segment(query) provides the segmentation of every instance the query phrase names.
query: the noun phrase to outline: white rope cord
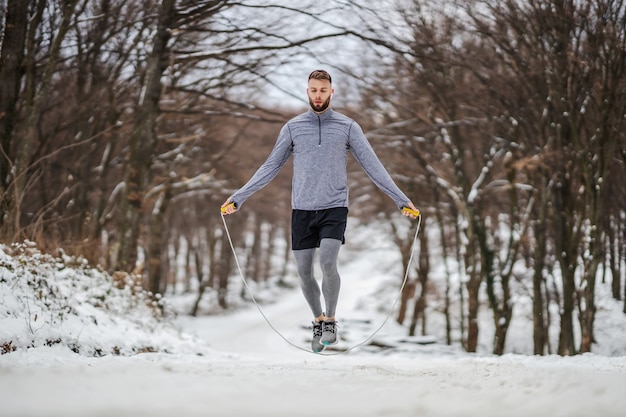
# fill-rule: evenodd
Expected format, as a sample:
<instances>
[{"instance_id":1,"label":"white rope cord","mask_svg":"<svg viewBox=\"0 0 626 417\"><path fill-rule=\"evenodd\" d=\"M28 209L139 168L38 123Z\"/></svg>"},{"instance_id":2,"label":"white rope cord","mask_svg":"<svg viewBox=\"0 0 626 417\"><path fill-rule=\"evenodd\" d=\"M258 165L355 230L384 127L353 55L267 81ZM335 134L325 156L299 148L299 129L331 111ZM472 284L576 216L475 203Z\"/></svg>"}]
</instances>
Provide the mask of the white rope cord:
<instances>
[{"instance_id":1,"label":"white rope cord","mask_svg":"<svg viewBox=\"0 0 626 417\"><path fill-rule=\"evenodd\" d=\"M369 342L385 325L389 319L402 295L402 292L408 280L408 277L414 254L414 250L421 225L421 213L417 219L418 222L411 246L409 258L402 283L397 296L391 308L378 328L369 336L362 341L342 351L336 352L314 352L296 344L288 339L277 329L274 326L265 314L256 300L255 296L246 279L241 267L225 218L224 214L221 215L224 227L235 261L239 274L253 302L264 319L271 329L290 345L305 352L320 355L330 356L344 354L349 352Z\"/></svg>"}]
</instances>

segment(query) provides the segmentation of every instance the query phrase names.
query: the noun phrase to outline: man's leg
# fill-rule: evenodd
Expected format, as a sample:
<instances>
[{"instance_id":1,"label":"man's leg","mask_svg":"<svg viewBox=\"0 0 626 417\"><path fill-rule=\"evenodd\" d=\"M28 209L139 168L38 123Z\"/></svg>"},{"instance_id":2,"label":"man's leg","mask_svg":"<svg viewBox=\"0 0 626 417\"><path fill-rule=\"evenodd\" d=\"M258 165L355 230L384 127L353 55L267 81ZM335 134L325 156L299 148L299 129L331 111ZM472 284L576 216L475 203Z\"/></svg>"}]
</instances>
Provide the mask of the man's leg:
<instances>
[{"instance_id":1,"label":"man's leg","mask_svg":"<svg viewBox=\"0 0 626 417\"><path fill-rule=\"evenodd\" d=\"M335 320L335 314L339 293L341 283L337 268L337 262L338 254L342 241L331 238L326 238L321 240L320 245L320 264L323 272L322 289L326 306L326 317L322 325L322 330L320 340L321 345L329 345L337 343L337 324Z\"/></svg>"},{"instance_id":2,"label":"man's leg","mask_svg":"<svg viewBox=\"0 0 626 417\"><path fill-rule=\"evenodd\" d=\"M323 314L321 306L320 295L321 295L319 286L314 276L314 267L313 263L315 254L315 248L310 249L294 250L293 252L301 282L301 288L304 296L315 318L319 318Z\"/></svg>"},{"instance_id":3,"label":"man's leg","mask_svg":"<svg viewBox=\"0 0 626 417\"><path fill-rule=\"evenodd\" d=\"M322 286L322 292L324 296L326 309L325 315L329 318L334 319L339 294L341 281L338 271L337 264L338 254L342 244L340 240L329 238L325 238L320 241L319 256L319 260L323 275Z\"/></svg>"}]
</instances>

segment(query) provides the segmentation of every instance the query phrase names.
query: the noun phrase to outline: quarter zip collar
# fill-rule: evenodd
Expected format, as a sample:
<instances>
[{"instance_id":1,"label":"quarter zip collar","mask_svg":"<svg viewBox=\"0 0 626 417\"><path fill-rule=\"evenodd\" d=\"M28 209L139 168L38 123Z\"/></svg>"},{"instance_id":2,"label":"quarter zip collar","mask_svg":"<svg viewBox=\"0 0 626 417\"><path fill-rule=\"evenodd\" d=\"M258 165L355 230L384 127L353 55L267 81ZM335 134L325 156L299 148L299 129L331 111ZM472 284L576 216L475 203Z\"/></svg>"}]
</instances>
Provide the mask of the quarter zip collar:
<instances>
[{"instance_id":1,"label":"quarter zip collar","mask_svg":"<svg viewBox=\"0 0 626 417\"><path fill-rule=\"evenodd\" d=\"M330 118L333 112L333 111L330 107L322 113L318 113L309 108L309 116L313 122L317 122L318 128L318 146L321 146L322 142L322 123Z\"/></svg>"}]
</instances>

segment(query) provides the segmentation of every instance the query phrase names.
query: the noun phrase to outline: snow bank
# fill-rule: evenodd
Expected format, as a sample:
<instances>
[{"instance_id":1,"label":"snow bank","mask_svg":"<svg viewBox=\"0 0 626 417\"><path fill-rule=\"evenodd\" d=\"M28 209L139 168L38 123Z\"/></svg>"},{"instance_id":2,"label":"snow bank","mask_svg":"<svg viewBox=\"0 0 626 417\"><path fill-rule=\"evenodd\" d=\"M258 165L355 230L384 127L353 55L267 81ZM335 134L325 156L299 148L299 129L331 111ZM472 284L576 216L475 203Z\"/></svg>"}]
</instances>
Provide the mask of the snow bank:
<instances>
[{"instance_id":1,"label":"snow bank","mask_svg":"<svg viewBox=\"0 0 626 417\"><path fill-rule=\"evenodd\" d=\"M17 350L60 345L84 356L127 355L142 352L164 352L177 351L193 348L194 344L190 338L179 333L171 323L174 314L163 300L154 301L150 294L144 291L131 275L123 274L111 276L105 272L91 267L82 259L62 255L58 258L39 252L32 243L26 243L0 247L0 347L0 353L9 353Z\"/></svg>"}]
</instances>

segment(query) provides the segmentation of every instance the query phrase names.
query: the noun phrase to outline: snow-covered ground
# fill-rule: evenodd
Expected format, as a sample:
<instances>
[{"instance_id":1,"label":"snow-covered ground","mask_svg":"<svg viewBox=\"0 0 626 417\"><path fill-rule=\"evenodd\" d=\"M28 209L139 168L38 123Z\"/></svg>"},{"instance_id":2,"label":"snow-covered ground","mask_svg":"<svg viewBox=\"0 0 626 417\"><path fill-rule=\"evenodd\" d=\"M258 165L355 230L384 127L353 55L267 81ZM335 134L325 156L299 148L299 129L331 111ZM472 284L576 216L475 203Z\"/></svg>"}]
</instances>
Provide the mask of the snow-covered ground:
<instances>
[{"instance_id":1,"label":"snow-covered ground","mask_svg":"<svg viewBox=\"0 0 626 417\"><path fill-rule=\"evenodd\" d=\"M626 336L623 323L598 319L598 334L612 350L612 356L595 353L572 357L540 356L510 353L503 356L464 353L460 348L447 346L434 337L406 337L407 329L386 318L388 313L373 301L379 295L393 303L394 292L376 293L383 282L397 279L398 272L392 249L379 247L357 257L348 247L342 252L341 269L343 284L339 307L341 342L333 349L318 355L308 352L310 314L298 288L278 291L274 302L261 303L260 312L254 304L226 313L195 318L183 315L163 321L154 319L156 307L143 307L140 293L129 298L128 289L115 289L96 271L78 263L73 267L37 254L11 255L0 250L0 345L10 353L0 354L0 417L180 416L447 416L623 416L626 409ZM529 335L512 335L511 343L527 339ZM369 338L383 324L370 343L351 349ZM266 299L263 289L253 288L262 299ZM46 276L46 285L36 278Z\"/></svg>"}]
</instances>

